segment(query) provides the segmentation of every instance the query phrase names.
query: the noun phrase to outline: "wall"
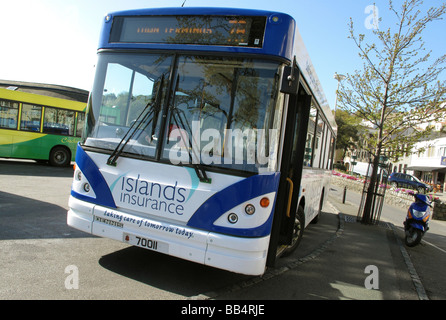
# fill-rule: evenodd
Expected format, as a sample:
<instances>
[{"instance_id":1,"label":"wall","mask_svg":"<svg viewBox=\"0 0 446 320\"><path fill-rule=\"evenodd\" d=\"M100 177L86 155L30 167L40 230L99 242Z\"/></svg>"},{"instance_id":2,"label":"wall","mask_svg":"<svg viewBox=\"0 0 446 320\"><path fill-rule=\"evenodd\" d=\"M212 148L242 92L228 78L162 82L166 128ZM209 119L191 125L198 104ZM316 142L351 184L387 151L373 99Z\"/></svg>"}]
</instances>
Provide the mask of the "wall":
<instances>
[{"instance_id":1,"label":"wall","mask_svg":"<svg viewBox=\"0 0 446 320\"><path fill-rule=\"evenodd\" d=\"M446 202L442 201L436 201L438 200L434 201L433 219L446 221Z\"/></svg>"}]
</instances>

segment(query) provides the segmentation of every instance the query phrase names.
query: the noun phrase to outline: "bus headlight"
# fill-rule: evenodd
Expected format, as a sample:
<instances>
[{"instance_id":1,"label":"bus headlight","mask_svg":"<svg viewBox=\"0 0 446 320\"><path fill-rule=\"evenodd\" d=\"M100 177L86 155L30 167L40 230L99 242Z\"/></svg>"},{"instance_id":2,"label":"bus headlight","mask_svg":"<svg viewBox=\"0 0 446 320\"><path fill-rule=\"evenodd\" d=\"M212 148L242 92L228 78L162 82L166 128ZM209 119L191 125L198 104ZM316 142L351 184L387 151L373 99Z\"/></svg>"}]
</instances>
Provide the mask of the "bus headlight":
<instances>
[{"instance_id":1,"label":"bus headlight","mask_svg":"<svg viewBox=\"0 0 446 320\"><path fill-rule=\"evenodd\" d=\"M247 200L231 208L220 215L212 224L216 226L238 229L244 229L248 230L256 228L265 224L271 216L275 196L275 192L271 192Z\"/></svg>"},{"instance_id":2,"label":"bus headlight","mask_svg":"<svg viewBox=\"0 0 446 320\"><path fill-rule=\"evenodd\" d=\"M238 216L234 213L230 213L228 216L228 220L231 224L235 224L238 220Z\"/></svg>"},{"instance_id":3,"label":"bus headlight","mask_svg":"<svg viewBox=\"0 0 446 320\"><path fill-rule=\"evenodd\" d=\"M255 209L254 205L250 204L248 204L247 206L246 204L245 211L248 215L251 215L255 213Z\"/></svg>"},{"instance_id":4,"label":"bus headlight","mask_svg":"<svg viewBox=\"0 0 446 320\"><path fill-rule=\"evenodd\" d=\"M95 198L96 196L94 191L90 183L86 178L85 176L79 168L76 168L75 171L72 186L72 190L77 193L91 197Z\"/></svg>"},{"instance_id":5,"label":"bus headlight","mask_svg":"<svg viewBox=\"0 0 446 320\"><path fill-rule=\"evenodd\" d=\"M88 183L84 183L83 188L86 193L90 192L90 184Z\"/></svg>"}]
</instances>

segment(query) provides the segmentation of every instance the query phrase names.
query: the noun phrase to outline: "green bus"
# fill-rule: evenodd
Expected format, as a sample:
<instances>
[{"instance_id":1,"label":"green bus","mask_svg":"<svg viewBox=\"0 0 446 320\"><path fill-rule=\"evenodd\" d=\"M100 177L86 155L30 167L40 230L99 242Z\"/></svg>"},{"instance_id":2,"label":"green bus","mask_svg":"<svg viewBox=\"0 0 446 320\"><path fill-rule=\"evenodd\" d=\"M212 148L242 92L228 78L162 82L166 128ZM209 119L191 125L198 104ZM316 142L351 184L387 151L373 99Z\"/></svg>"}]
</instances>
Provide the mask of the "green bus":
<instances>
[{"instance_id":1,"label":"green bus","mask_svg":"<svg viewBox=\"0 0 446 320\"><path fill-rule=\"evenodd\" d=\"M0 157L7 158L32 159L39 161L47 161L54 166L67 166L75 159L76 147L81 137L85 119L85 114L89 91L63 86L31 83L12 81L5 82L0 80Z\"/></svg>"}]
</instances>

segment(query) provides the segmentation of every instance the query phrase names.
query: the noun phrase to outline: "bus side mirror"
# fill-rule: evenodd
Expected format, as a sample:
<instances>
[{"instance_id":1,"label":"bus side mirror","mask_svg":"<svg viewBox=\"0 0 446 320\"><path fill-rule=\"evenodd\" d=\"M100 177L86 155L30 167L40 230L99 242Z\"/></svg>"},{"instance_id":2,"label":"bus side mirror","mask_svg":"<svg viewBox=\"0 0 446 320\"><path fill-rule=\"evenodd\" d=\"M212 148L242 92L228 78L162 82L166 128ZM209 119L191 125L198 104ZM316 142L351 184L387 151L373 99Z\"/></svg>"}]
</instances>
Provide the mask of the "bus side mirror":
<instances>
[{"instance_id":1,"label":"bus side mirror","mask_svg":"<svg viewBox=\"0 0 446 320\"><path fill-rule=\"evenodd\" d=\"M298 78L299 74L297 69L288 66L284 68L283 73L280 90L283 93L289 94L296 95L298 91Z\"/></svg>"},{"instance_id":2,"label":"bus side mirror","mask_svg":"<svg viewBox=\"0 0 446 320\"><path fill-rule=\"evenodd\" d=\"M283 72L280 90L283 93L295 95L297 95L298 91L299 75L300 74L299 70L297 66L296 58L294 57L293 63L292 66L285 66Z\"/></svg>"}]
</instances>

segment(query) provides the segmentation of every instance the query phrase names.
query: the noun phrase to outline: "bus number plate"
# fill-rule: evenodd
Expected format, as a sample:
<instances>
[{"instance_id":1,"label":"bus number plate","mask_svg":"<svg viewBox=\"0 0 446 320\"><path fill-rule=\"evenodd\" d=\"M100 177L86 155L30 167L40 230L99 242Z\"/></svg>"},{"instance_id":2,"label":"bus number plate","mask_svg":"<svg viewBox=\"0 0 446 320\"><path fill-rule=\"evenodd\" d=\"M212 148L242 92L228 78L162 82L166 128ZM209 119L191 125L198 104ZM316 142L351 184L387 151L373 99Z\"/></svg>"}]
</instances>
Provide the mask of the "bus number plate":
<instances>
[{"instance_id":1,"label":"bus number plate","mask_svg":"<svg viewBox=\"0 0 446 320\"><path fill-rule=\"evenodd\" d=\"M137 236L132 234L124 233L123 235L123 239L126 243L147 249L152 250L163 253L168 254L168 252L169 244L161 241L150 239L143 237Z\"/></svg>"}]
</instances>

